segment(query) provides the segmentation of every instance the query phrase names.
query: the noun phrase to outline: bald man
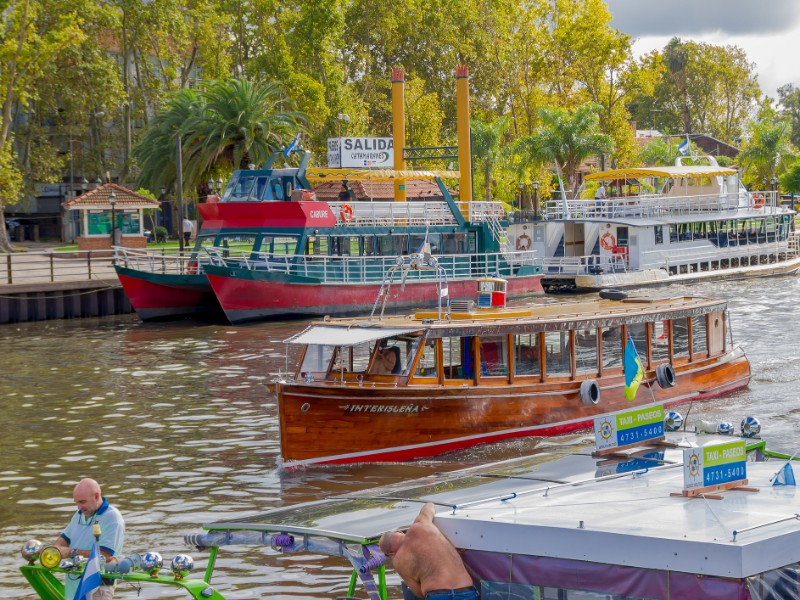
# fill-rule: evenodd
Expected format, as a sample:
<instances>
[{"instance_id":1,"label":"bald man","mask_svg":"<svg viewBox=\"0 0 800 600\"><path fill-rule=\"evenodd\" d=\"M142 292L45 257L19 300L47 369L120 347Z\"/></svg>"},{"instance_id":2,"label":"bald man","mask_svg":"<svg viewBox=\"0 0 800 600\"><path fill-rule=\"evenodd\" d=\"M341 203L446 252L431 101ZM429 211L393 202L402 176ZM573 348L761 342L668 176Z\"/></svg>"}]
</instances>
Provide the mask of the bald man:
<instances>
[{"instance_id":1,"label":"bald man","mask_svg":"<svg viewBox=\"0 0 800 600\"><path fill-rule=\"evenodd\" d=\"M122 550L125 530L124 521L119 511L110 505L102 495L100 486L95 480L87 478L79 481L73 491L73 499L77 507L77 511L67 526L54 543L59 549L63 558L76 555L88 558L95 540L93 531L95 522L100 525L101 533L99 541L100 551L107 563L116 561ZM104 579L102 586L93 593L92 600L111 600L114 592L114 579ZM65 600L73 600L80 578L67 573L65 587Z\"/></svg>"},{"instance_id":2,"label":"bald man","mask_svg":"<svg viewBox=\"0 0 800 600\"><path fill-rule=\"evenodd\" d=\"M477 590L456 549L434 524L435 508L434 503L426 503L413 523L406 533L395 531L384 533L381 538L379 544L381 551L393 560L393 566L404 582L404 597L408 599L443 600L477 600Z\"/></svg>"}]
</instances>

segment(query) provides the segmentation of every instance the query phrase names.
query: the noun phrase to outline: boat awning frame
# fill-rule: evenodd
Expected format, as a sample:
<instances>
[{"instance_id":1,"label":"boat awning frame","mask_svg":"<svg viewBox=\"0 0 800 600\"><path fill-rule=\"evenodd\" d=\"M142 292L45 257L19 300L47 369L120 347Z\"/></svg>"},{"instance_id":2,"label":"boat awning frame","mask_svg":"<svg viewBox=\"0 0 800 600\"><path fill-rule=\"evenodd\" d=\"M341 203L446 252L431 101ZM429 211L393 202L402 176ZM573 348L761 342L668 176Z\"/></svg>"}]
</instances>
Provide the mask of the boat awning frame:
<instances>
[{"instance_id":1,"label":"boat awning frame","mask_svg":"<svg viewBox=\"0 0 800 600\"><path fill-rule=\"evenodd\" d=\"M688 165L681 166L643 167L623 168L592 173L585 176L583 180L601 180L626 179L645 177L659 177L673 179L712 176L722 176L733 175L737 173L734 168Z\"/></svg>"},{"instance_id":2,"label":"boat awning frame","mask_svg":"<svg viewBox=\"0 0 800 600\"><path fill-rule=\"evenodd\" d=\"M350 347L365 343L399 335L415 333L421 331L420 327L409 328L363 327L341 327L322 325L313 325L308 327L303 331L285 340L284 343Z\"/></svg>"}]
</instances>

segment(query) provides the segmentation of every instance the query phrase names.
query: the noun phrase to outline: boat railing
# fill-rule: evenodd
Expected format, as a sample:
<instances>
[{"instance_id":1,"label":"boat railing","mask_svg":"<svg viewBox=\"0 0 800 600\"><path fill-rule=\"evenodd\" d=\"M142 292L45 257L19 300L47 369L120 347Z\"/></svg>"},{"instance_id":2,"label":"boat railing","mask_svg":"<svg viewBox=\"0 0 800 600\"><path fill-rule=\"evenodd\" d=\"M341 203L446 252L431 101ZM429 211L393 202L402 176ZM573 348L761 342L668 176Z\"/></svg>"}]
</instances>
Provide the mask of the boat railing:
<instances>
[{"instance_id":1,"label":"boat railing","mask_svg":"<svg viewBox=\"0 0 800 600\"><path fill-rule=\"evenodd\" d=\"M545 274L574 275L609 273L624 273L629 269L623 256L616 254L611 255L589 255L570 257L546 257L539 260Z\"/></svg>"},{"instance_id":2,"label":"boat railing","mask_svg":"<svg viewBox=\"0 0 800 600\"><path fill-rule=\"evenodd\" d=\"M733 200L726 196L717 193L699 195L683 196L651 194L603 199L568 200L565 204L562 200L551 200L546 203L543 212L543 219L573 219L577 218L590 219L625 218L662 218L666 216L686 216L696 214L706 214L710 212L726 212L740 209L738 193ZM754 192L749 194L750 206L766 214L776 211L777 192Z\"/></svg>"},{"instance_id":3,"label":"boat railing","mask_svg":"<svg viewBox=\"0 0 800 600\"><path fill-rule=\"evenodd\" d=\"M170 249L148 250L116 247L114 257L115 263L120 266L139 271L162 274L171 274L175 275L196 274L202 273L203 265L212 263L212 256L205 252L200 252L195 255L190 251L182 252Z\"/></svg>"},{"instance_id":4,"label":"boat railing","mask_svg":"<svg viewBox=\"0 0 800 600\"><path fill-rule=\"evenodd\" d=\"M255 271L273 272L291 276L308 278L321 283L378 283L383 281L385 273L397 264L398 256L338 256L316 255L278 255L266 253L242 253L236 255L232 253L221 259L227 266ZM448 280L482 277L513 277L522 266L541 266L541 261L534 251L509 251L505 252L474 254L458 254L436 255L437 262L446 272ZM426 280L435 278L434 271L418 270L409 270L403 274L406 280L422 279Z\"/></svg>"}]
</instances>

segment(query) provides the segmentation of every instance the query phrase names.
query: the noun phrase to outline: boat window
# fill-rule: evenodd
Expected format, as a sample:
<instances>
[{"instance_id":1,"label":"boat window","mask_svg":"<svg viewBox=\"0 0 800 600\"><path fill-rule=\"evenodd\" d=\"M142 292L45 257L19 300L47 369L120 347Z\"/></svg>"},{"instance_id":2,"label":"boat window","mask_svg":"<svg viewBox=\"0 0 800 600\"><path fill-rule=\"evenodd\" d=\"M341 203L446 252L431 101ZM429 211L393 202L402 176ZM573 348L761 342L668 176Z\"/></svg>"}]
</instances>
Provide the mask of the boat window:
<instances>
[{"instance_id":1,"label":"boat window","mask_svg":"<svg viewBox=\"0 0 800 600\"><path fill-rule=\"evenodd\" d=\"M701 316L692 317L692 344L693 354L696 356L701 356L706 355L707 351L706 315L699 315Z\"/></svg>"},{"instance_id":2,"label":"boat window","mask_svg":"<svg viewBox=\"0 0 800 600\"><path fill-rule=\"evenodd\" d=\"M569 342L569 332L548 332L545 334L546 364L546 375L548 378L553 377L568 377L572 375L572 363L571 348Z\"/></svg>"},{"instance_id":3,"label":"boat window","mask_svg":"<svg viewBox=\"0 0 800 600\"><path fill-rule=\"evenodd\" d=\"M651 324L651 338L650 343L653 362L657 364L669 361L669 321L656 321Z\"/></svg>"},{"instance_id":4,"label":"boat window","mask_svg":"<svg viewBox=\"0 0 800 600\"><path fill-rule=\"evenodd\" d=\"M407 375L412 364L421 340L421 336L404 336L400 337L383 339L373 345L374 354L372 364L370 368L370 374L376 374Z\"/></svg>"},{"instance_id":5,"label":"boat window","mask_svg":"<svg viewBox=\"0 0 800 600\"><path fill-rule=\"evenodd\" d=\"M216 245L218 248L222 248L222 257L247 255L248 253L252 252L256 242L256 237L252 235L230 235L226 234L218 238Z\"/></svg>"},{"instance_id":6,"label":"boat window","mask_svg":"<svg viewBox=\"0 0 800 600\"><path fill-rule=\"evenodd\" d=\"M480 338L481 360L481 377L505 377L508 373L508 338L503 335L484 337Z\"/></svg>"},{"instance_id":7,"label":"boat window","mask_svg":"<svg viewBox=\"0 0 800 600\"><path fill-rule=\"evenodd\" d=\"M436 377L436 356L435 339L428 339L425 343L417 367L415 374L416 376L425 377Z\"/></svg>"},{"instance_id":8,"label":"boat window","mask_svg":"<svg viewBox=\"0 0 800 600\"><path fill-rule=\"evenodd\" d=\"M371 348L369 343L364 343L351 347L336 347L331 366L331 376L334 377L341 372L360 373L365 373L368 367L371 353Z\"/></svg>"},{"instance_id":9,"label":"boat window","mask_svg":"<svg viewBox=\"0 0 800 600\"><path fill-rule=\"evenodd\" d=\"M602 328L602 347L603 369L613 369L622 368L623 362L623 352L622 331L621 327L613 327L609 328Z\"/></svg>"},{"instance_id":10,"label":"boat window","mask_svg":"<svg viewBox=\"0 0 800 600\"><path fill-rule=\"evenodd\" d=\"M463 254L467 253L467 236L463 233L455 233L451 234L442 234L442 254Z\"/></svg>"},{"instance_id":11,"label":"boat window","mask_svg":"<svg viewBox=\"0 0 800 600\"><path fill-rule=\"evenodd\" d=\"M654 227L655 241L656 244L663 244L664 242L663 231L663 226L659 225Z\"/></svg>"},{"instance_id":12,"label":"boat window","mask_svg":"<svg viewBox=\"0 0 800 600\"><path fill-rule=\"evenodd\" d=\"M516 375L537 375L541 374L540 363L539 334L523 334L513 336L515 362L514 371Z\"/></svg>"},{"instance_id":13,"label":"boat window","mask_svg":"<svg viewBox=\"0 0 800 600\"><path fill-rule=\"evenodd\" d=\"M673 357L688 357L689 348L688 335L688 327L686 319L677 319L672 321L673 335Z\"/></svg>"},{"instance_id":14,"label":"boat window","mask_svg":"<svg viewBox=\"0 0 800 600\"><path fill-rule=\"evenodd\" d=\"M597 355L597 329L582 329L575 332L575 350L576 372L579 375L593 374L598 372Z\"/></svg>"},{"instance_id":15,"label":"boat window","mask_svg":"<svg viewBox=\"0 0 800 600\"><path fill-rule=\"evenodd\" d=\"M471 345L471 337L462 338L456 337L442 338L443 360L443 373L445 379L472 379L473 375Z\"/></svg>"},{"instance_id":16,"label":"boat window","mask_svg":"<svg viewBox=\"0 0 800 600\"><path fill-rule=\"evenodd\" d=\"M359 256L359 236L337 236L335 237L331 237L331 248L330 246L331 255L342 256Z\"/></svg>"},{"instance_id":17,"label":"boat window","mask_svg":"<svg viewBox=\"0 0 800 600\"><path fill-rule=\"evenodd\" d=\"M376 239L378 247L378 254L384 256L394 256L408 254L407 235L390 235L386 236L380 236Z\"/></svg>"},{"instance_id":18,"label":"boat window","mask_svg":"<svg viewBox=\"0 0 800 600\"><path fill-rule=\"evenodd\" d=\"M328 236L310 236L307 238L306 253L308 255L327 255L329 247L329 240Z\"/></svg>"},{"instance_id":19,"label":"boat window","mask_svg":"<svg viewBox=\"0 0 800 600\"><path fill-rule=\"evenodd\" d=\"M260 252L278 256L292 255L295 254L298 240L296 236L264 236L259 247Z\"/></svg>"},{"instance_id":20,"label":"boat window","mask_svg":"<svg viewBox=\"0 0 800 600\"><path fill-rule=\"evenodd\" d=\"M677 225L673 224L669 226L669 229L670 243L676 243L678 240L678 230Z\"/></svg>"},{"instance_id":21,"label":"boat window","mask_svg":"<svg viewBox=\"0 0 800 600\"><path fill-rule=\"evenodd\" d=\"M624 247L629 246L629 231L628 227L617 227L617 246Z\"/></svg>"},{"instance_id":22,"label":"boat window","mask_svg":"<svg viewBox=\"0 0 800 600\"><path fill-rule=\"evenodd\" d=\"M247 201L249 198L255 182L256 177L245 175L240 175L236 180L233 186L232 185L230 195L226 200L233 202L238 202Z\"/></svg>"},{"instance_id":23,"label":"boat window","mask_svg":"<svg viewBox=\"0 0 800 600\"><path fill-rule=\"evenodd\" d=\"M334 352L334 346L314 345L308 345L300 369L300 377L304 379L310 377L317 379L323 379L327 370Z\"/></svg>"}]
</instances>

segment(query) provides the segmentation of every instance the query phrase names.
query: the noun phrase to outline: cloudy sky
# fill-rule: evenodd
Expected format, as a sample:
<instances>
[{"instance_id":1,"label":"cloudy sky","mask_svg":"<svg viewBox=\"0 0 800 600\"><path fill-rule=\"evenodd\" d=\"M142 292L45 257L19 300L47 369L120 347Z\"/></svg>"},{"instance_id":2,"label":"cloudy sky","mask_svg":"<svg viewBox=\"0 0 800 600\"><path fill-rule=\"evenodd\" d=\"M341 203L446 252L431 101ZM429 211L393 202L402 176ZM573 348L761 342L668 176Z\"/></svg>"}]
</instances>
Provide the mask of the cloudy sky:
<instances>
[{"instance_id":1,"label":"cloudy sky","mask_svg":"<svg viewBox=\"0 0 800 600\"><path fill-rule=\"evenodd\" d=\"M800 88L800 60L796 59L800 51L800 0L605 0L614 19L611 26L632 36L636 40L632 49L637 56L655 49L661 50L672 37L721 45L735 44L746 52L750 61L756 64L755 68L762 91L777 99L777 88L789 82Z\"/></svg>"}]
</instances>

